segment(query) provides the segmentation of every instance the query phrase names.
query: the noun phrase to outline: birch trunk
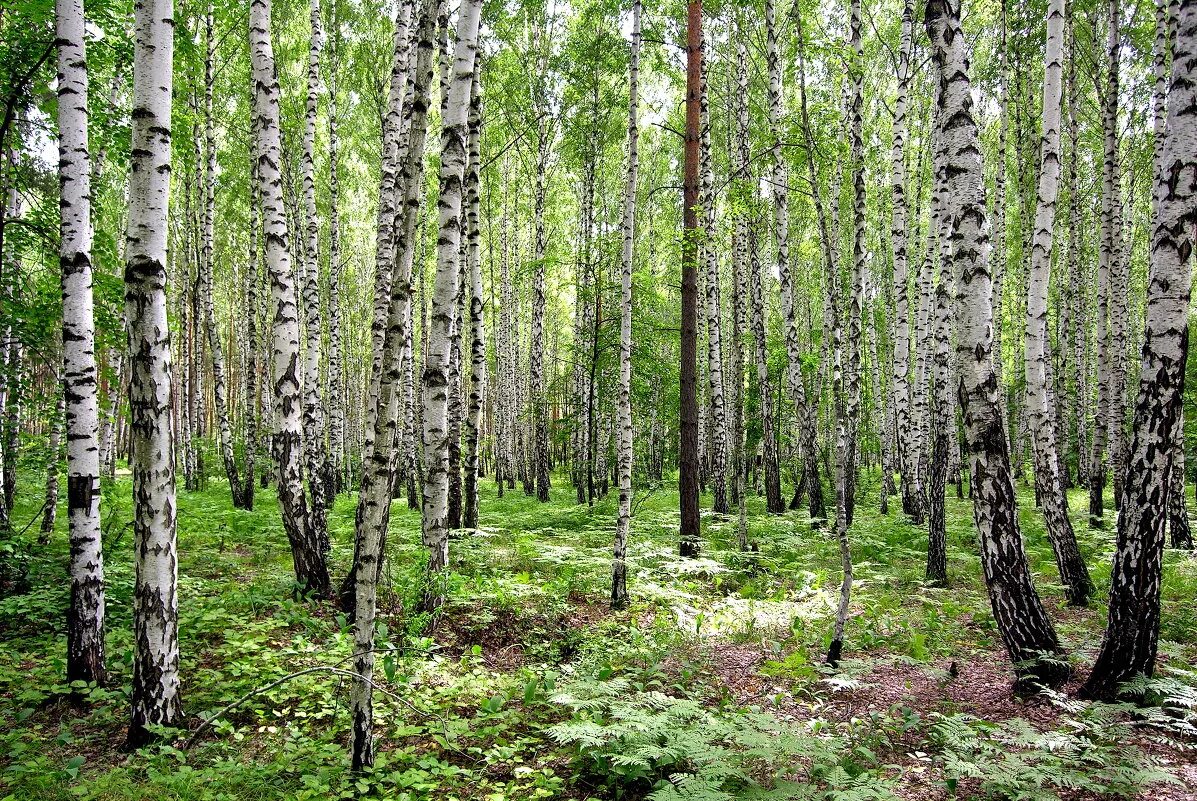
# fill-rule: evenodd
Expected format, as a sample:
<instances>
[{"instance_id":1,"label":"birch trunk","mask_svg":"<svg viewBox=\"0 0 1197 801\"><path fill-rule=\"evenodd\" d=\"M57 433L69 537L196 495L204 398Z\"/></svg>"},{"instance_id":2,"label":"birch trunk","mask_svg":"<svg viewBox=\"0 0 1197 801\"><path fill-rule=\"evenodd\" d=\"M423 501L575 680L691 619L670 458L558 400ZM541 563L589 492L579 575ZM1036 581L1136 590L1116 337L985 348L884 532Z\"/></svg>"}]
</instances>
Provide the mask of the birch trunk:
<instances>
[{"instance_id":1,"label":"birch trunk","mask_svg":"<svg viewBox=\"0 0 1197 801\"><path fill-rule=\"evenodd\" d=\"M215 42L213 32L213 8L209 2L205 15L204 99L204 160L201 190L204 204L200 260L199 264L204 324L212 362L213 394L223 463L234 508L246 508L235 457L230 419L224 353L214 309L213 284L213 248L215 217L216 173L216 142L214 122L212 114Z\"/></svg>"},{"instance_id":2,"label":"birch trunk","mask_svg":"<svg viewBox=\"0 0 1197 801\"><path fill-rule=\"evenodd\" d=\"M342 608L353 608L356 677L351 690L353 729L351 764L356 772L374 765L373 718L373 685L376 597L388 524L394 466L395 416L391 413L402 376L402 359L411 364L411 268L420 192L415 188L422 185L429 90L432 79L436 0L422 0L414 27L417 52L412 85L407 151L418 158L407 160L398 184L402 204L394 250L403 254L390 284L386 326L379 344L382 351L377 404L374 416L374 445L364 452L361 488L356 514L354 562L351 569L352 587L341 585Z\"/></svg>"},{"instance_id":3,"label":"birch trunk","mask_svg":"<svg viewBox=\"0 0 1197 801\"><path fill-rule=\"evenodd\" d=\"M130 723L125 747L137 748L153 739L150 726L174 726L182 721L179 670L175 479L170 420L171 360L166 298L167 270L167 223L171 166L171 113L174 22L170 0L144 0L135 7L135 32L131 163L125 277L125 317L128 329L134 516L135 585L133 599L134 649Z\"/></svg>"},{"instance_id":4,"label":"birch trunk","mask_svg":"<svg viewBox=\"0 0 1197 801\"><path fill-rule=\"evenodd\" d=\"M1102 105L1102 121L1104 137L1104 152L1101 207L1101 227L1098 266L1097 331L1097 402L1095 407L1091 456L1089 469L1090 489L1089 510L1091 526L1098 523L1104 515L1103 498L1107 473L1106 460L1107 445L1110 441L1111 409L1114 403L1115 381L1112 364L1113 336L1110 311L1113 307L1113 286L1116 276L1115 256L1114 207L1120 200L1118 169L1118 109L1120 36L1119 29L1119 0L1109 0L1107 7L1107 83Z\"/></svg>"},{"instance_id":5,"label":"birch trunk","mask_svg":"<svg viewBox=\"0 0 1197 801\"><path fill-rule=\"evenodd\" d=\"M1182 0L1179 4L1161 167L1152 243L1144 341L1130 455L1125 479L1124 502L1119 518L1107 627L1100 653L1081 693L1083 697L1110 700L1118 694L1119 684L1139 674L1153 675L1160 627L1160 594L1166 508L1176 425L1182 404L1187 348L1194 231L1197 227L1197 127L1192 114L1197 98L1197 0Z\"/></svg>"},{"instance_id":6,"label":"birch trunk","mask_svg":"<svg viewBox=\"0 0 1197 801\"><path fill-rule=\"evenodd\" d=\"M799 427L799 454L803 461L803 475L798 484L807 488L810 505L810 516L815 525L826 516L818 466L816 417L807 401L795 304L796 284L789 255L788 187L790 175L782 150L782 135L780 127L782 112L782 73L778 50L774 3L768 0L765 7L766 27L766 56L769 80L768 86L770 135L773 141L771 165L771 180L774 203L774 230L776 239L778 268L787 359L787 383L792 396Z\"/></svg>"},{"instance_id":7,"label":"birch trunk","mask_svg":"<svg viewBox=\"0 0 1197 801\"><path fill-rule=\"evenodd\" d=\"M1051 259L1054 237L1054 222L1060 172L1060 132L1064 22L1064 0L1049 0L1042 113L1041 163L1028 284L1025 342L1025 368L1027 416L1033 435L1036 485L1048 535L1069 602L1074 605L1085 605L1093 588L1069 518L1067 498L1059 468L1053 403L1048 382L1047 327Z\"/></svg>"},{"instance_id":8,"label":"birch trunk","mask_svg":"<svg viewBox=\"0 0 1197 801\"><path fill-rule=\"evenodd\" d=\"M330 507L336 495L344 488L348 461L346 443L346 397L343 371L342 316L340 296L343 266L342 262L339 205L340 199L339 176L339 150L337 96L337 66L340 34L336 0L333 0L333 41L328 69L329 193L329 256L328 313L329 343L327 370L328 438L328 478L332 484L327 489Z\"/></svg>"},{"instance_id":9,"label":"birch trunk","mask_svg":"<svg viewBox=\"0 0 1197 801\"><path fill-rule=\"evenodd\" d=\"M1002 430L999 390L993 364L993 298L989 236L977 126L973 117L968 59L958 11L944 0L929 0L925 20L939 76L939 123L945 154L947 212L951 218L954 269L957 280L957 355L960 371L959 390L971 460L974 516L980 540L983 569L998 630L1020 677L1015 689L1026 690L1032 682L1059 688L1070 673L1054 629L1034 588L1018 525L1007 441Z\"/></svg>"},{"instance_id":10,"label":"birch trunk","mask_svg":"<svg viewBox=\"0 0 1197 801\"><path fill-rule=\"evenodd\" d=\"M911 356L910 340L911 330L909 286L905 146L907 134L907 113L913 42L914 0L904 0L897 76L898 84L892 125L891 170L892 199L891 222L891 239L893 254L893 277L895 301L895 318L893 326L893 393L897 451L897 467L900 474L903 511L915 525L920 525L923 518L921 479L912 419L911 397L909 381Z\"/></svg>"},{"instance_id":11,"label":"birch trunk","mask_svg":"<svg viewBox=\"0 0 1197 801\"><path fill-rule=\"evenodd\" d=\"M466 453L462 526L471 529L478 528L479 510L478 488L481 469L480 453L481 448L483 397L486 386L487 371L481 260L480 203L479 182L481 167L481 148L482 104L480 81L476 70L471 94L469 116L469 167L466 179L467 217L467 238L466 257L470 280L469 307L471 370L465 429Z\"/></svg>"},{"instance_id":12,"label":"birch trunk","mask_svg":"<svg viewBox=\"0 0 1197 801\"><path fill-rule=\"evenodd\" d=\"M299 365L299 327L294 280L282 192L281 155L281 132L279 126L279 90L271 40L271 0L253 0L250 9L250 45L255 92L254 103L258 141L258 174L263 207L266 258L274 303L272 331L272 376L275 418L273 444L278 472L277 492L285 531L289 539L299 591L322 598L332 595L326 557L318 534L310 525L303 484Z\"/></svg>"},{"instance_id":13,"label":"birch trunk","mask_svg":"<svg viewBox=\"0 0 1197 801\"><path fill-rule=\"evenodd\" d=\"M323 89L320 74L320 62L324 39L320 0L310 0L311 33L308 59L307 92L302 143L302 190L306 227L305 231L302 293L305 313L305 335L303 382L303 424L305 457L310 496L308 507L308 521L309 535L316 540L325 560L330 550L327 516L333 495L331 491L323 400L321 396L320 370L322 331L319 280L319 221L315 196L315 143L319 97Z\"/></svg>"},{"instance_id":14,"label":"birch trunk","mask_svg":"<svg viewBox=\"0 0 1197 801\"><path fill-rule=\"evenodd\" d=\"M428 341L423 372L423 445L425 461L424 499L422 509L422 540L429 553L430 584L426 589L425 608L434 609L441 605L443 588L438 585L438 573L447 567L448 557L448 386L449 351L458 279L458 261L461 237L462 188L467 156L468 110L476 56L481 0L463 0L457 23L457 39L443 122L438 212L437 268ZM544 246L542 230L539 236L539 248ZM538 455L547 459L547 451Z\"/></svg>"},{"instance_id":15,"label":"birch trunk","mask_svg":"<svg viewBox=\"0 0 1197 801\"><path fill-rule=\"evenodd\" d=\"M399 255L392 278L388 280L387 317L380 344L377 408L368 417L374 427L371 446L364 448L362 476L355 521L354 557L351 568L338 591L342 609L353 612L360 653L362 643L372 643L376 587L381 573L397 455L395 449L398 407L397 396L406 383L407 408L412 407L412 382L403 380L412 367L411 274L424 173L424 157L434 48L435 0L423 0L413 27L416 56L408 106L410 113L406 142L401 147L413 157L405 160L395 186L400 201L398 220L393 222L393 251ZM368 699L363 700L359 686L354 696L355 726L369 718ZM407 430L414 430L412 417L405 419ZM364 664L359 661L357 671L363 673ZM357 745L353 762L358 765ZM366 741L354 740L366 749ZM409 481L414 470L409 462ZM369 654L368 668L374 664ZM409 503L415 500L409 491Z\"/></svg>"},{"instance_id":16,"label":"birch trunk","mask_svg":"<svg viewBox=\"0 0 1197 801\"><path fill-rule=\"evenodd\" d=\"M391 276L395 259L394 242L397 206L403 199L399 191L397 172L400 166L398 159L403 128L404 105L410 55L409 26L416 0L404 0L399 9L394 23L392 60L386 111L383 118L382 156L377 221L374 287L374 303L371 327L372 366L365 413L363 445L363 464L368 457L373 445L382 367L383 341L387 324L391 291Z\"/></svg>"},{"instance_id":17,"label":"birch trunk","mask_svg":"<svg viewBox=\"0 0 1197 801\"><path fill-rule=\"evenodd\" d=\"M710 405L710 469L713 499L713 512L725 515L729 510L727 495L727 429L723 369L723 349L721 325L721 294L718 255L714 238L715 226L715 204L707 79L707 71L704 66L701 84L701 179L703 214L706 234L701 251L705 273L705 297L706 305L708 386Z\"/></svg>"},{"instance_id":18,"label":"birch trunk","mask_svg":"<svg viewBox=\"0 0 1197 801\"><path fill-rule=\"evenodd\" d=\"M618 506L612 566L611 608L617 610L628 606L626 550L630 522L632 495L633 433L631 408L632 301L638 161L639 58L641 41L641 0L633 0L629 67L628 158L622 218L620 330L620 354L619 359L617 468L619 489Z\"/></svg>"},{"instance_id":19,"label":"birch trunk","mask_svg":"<svg viewBox=\"0 0 1197 801\"><path fill-rule=\"evenodd\" d=\"M88 141L88 78L83 0L57 0L59 171L61 231L59 248L63 302L63 393L67 441L68 505L71 586L67 625L67 681L106 683L104 636L105 594L100 518L97 376L92 284L91 163ZM57 463L58 450L55 446L50 454Z\"/></svg>"}]
</instances>

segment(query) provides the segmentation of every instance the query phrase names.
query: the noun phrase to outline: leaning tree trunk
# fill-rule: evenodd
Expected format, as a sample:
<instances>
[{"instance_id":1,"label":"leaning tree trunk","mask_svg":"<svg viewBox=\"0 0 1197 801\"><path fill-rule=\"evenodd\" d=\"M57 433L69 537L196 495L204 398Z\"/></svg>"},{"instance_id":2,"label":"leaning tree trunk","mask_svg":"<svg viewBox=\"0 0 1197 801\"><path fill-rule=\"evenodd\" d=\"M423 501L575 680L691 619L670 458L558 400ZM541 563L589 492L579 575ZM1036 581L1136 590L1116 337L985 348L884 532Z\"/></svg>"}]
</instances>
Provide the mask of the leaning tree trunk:
<instances>
[{"instance_id":1,"label":"leaning tree trunk","mask_svg":"<svg viewBox=\"0 0 1197 801\"><path fill-rule=\"evenodd\" d=\"M641 0L633 0L631 40L629 62L628 159L622 220L620 328L617 465L619 494L612 567L611 608L619 610L628 606L626 552L627 538L630 525L632 494L633 434L631 407L632 289L634 259L636 197L638 162L639 57L641 38Z\"/></svg>"},{"instance_id":2,"label":"leaning tree trunk","mask_svg":"<svg viewBox=\"0 0 1197 801\"><path fill-rule=\"evenodd\" d=\"M423 443L425 462L424 498L422 508L422 540L429 553L429 581L424 600L424 608L437 609L442 601L441 573L448 564L448 457L449 351L457 291L462 221L462 190L467 156L468 112L476 55L481 0L463 0L457 23L457 40L442 129L442 148L439 180L437 264L428 341L423 372Z\"/></svg>"},{"instance_id":3,"label":"leaning tree trunk","mask_svg":"<svg viewBox=\"0 0 1197 801\"><path fill-rule=\"evenodd\" d=\"M404 97L406 92L410 50L409 43L409 26L416 0L405 0L400 7L394 24L392 60L386 111L383 117L380 183L376 229L376 247L373 312L371 326L371 345L372 359L369 388L365 406L365 419L363 425L363 463L372 448L382 367L383 339L387 325L394 255L394 243L397 205L402 199L399 193L398 178L400 141L403 134Z\"/></svg>"},{"instance_id":4,"label":"leaning tree trunk","mask_svg":"<svg viewBox=\"0 0 1197 801\"><path fill-rule=\"evenodd\" d=\"M385 538L395 459L392 449L397 421L390 413L405 369L411 370L409 353L411 339L410 260L407 253L412 244L404 229L410 216L413 230L419 203L410 209L407 204L409 186L422 180L424 145L433 48L431 0L422 1L418 20L412 21L413 3L405 3L396 18L390 92L383 134L384 156L380 180L378 228L376 234L375 293L371 332L372 360L370 383L364 409L362 463L352 564L337 593L343 610L350 613L356 608L355 591L361 581L374 582L382 569L381 551ZM409 51L408 28L410 21L417 49L410 103L403 103ZM390 393L383 397L382 381L388 369L394 371ZM410 113L405 140L399 113L406 104ZM397 153L419 150L419 160L405 159L400 165ZM392 277L396 262L409 266L405 276ZM361 573L363 558L371 562L370 580ZM396 292L399 296L400 309L394 310Z\"/></svg>"},{"instance_id":5,"label":"leaning tree trunk","mask_svg":"<svg viewBox=\"0 0 1197 801\"><path fill-rule=\"evenodd\" d=\"M331 589L326 556L317 533L310 528L302 476L302 425L300 405L299 362L299 330L294 277L288 243L288 232L282 195L281 152L281 133L279 125L279 90L271 40L271 0L252 0L250 11L250 38L254 86L254 111L259 140L257 144L258 170L263 209L266 257L275 307L272 328L272 381L274 388L275 426L273 444L278 472L278 497L284 526L291 548L297 584L301 592L321 597L331 596Z\"/></svg>"},{"instance_id":6,"label":"leaning tree trunk","mask_svg":"<svg viewBox=\"0 0 1197 801\"><path fill-rule=\"evenodd\" d=\"M100 515L97 378L92 284L91 163L88 147L88 80L83 0L57 0L59 167L61 234L59 246L63 305L63 391L67 440L68 508L71 589L67 625L67 681L106 683L104 635L105 594ZM57 463L58 447L51 450L51 458Z\"/></svg>"},{"instance_id":7,"label":"leaning tree trunk","mask_svg":"<svg viewBox=\"0 0 1197 801\"><path fill-rule=\"evenodd\" d=\"M1060 172L1060 133L1064 23L1064 0L1049 0L1043 96L1043 128L1037 202L1030 268L1027 281L1027 309L1025 347L1026 410L1033 436L1037 493L1059 572L1071 605L1086 605L1093 586L1069 519L1067 499L1059 468L1054 411L1048 380L1047 325L1055 210Z\"/></svg>"},{"instance_id":8,"label":"leaning tree trunk","mask_svg":"<svg viewBox=\"0 0 1197 801\"><path fill-rule=\"evenodd\" d=\"M1197 217L1197 125L1192 113L1197 103L1197 0L1180 1L1162 156L1152 241L1146 315L1146 334L1142 351L1139 388L1135 407L1133 439L1124 485L1124 504L1120 513L1106 633L1094 668L1080 692L1083 697L1111 701L1118 693L1120 684L1140 674L1153 675L1160 627L1160 599L1167 498L1177 417L1182 406L1187 350L1192 261Z\"/></svg>"},{"instance_id":9,"label":"leaning tree trunk","mask_svg":"<svg viewBox=\"0 0 1197 801\"><path fill-rule=\"evenodd\" d=\"M1070 671L1053 626L1035 590L1017 521L1015 496L1007 441L1002 430L999 390L993 364L993 301L989 235L977 125L973 117L967 46L960 26L959 11L945 0L929 0L924 18L938 71L940 107L939 122L947 178L946 211L952 222L953 261L957 284L957 356L960 372L959 391L971 459L974 518L980 538L982 565L998 630L1020 677L1015 689L1026 690L1033 682L1059 688L1067 679Z\"/></svg>"},{"instance_id":10,"label":"leaning tree trunk","mask_svg":"<svg viewBox=\"0 0 1197 801\"><path fill-rule=\"evenodd\" d=\"M166 296L167 276L167 225L171 162L171 112L174 27L171 0L146 0L136 5L131 159L125 277L125 313L131 369L130 374L135 581L133 600L134 653L131 699L132 711L126 746L136 748L153 739L152 726L174 726L181 722L178 629L175 477L170 422L171 368Z\"/></svg>"},{"instance_id":11,"label":"leaning tree trunk","mask_svg":"<svg viewBox=\"0 0 1197 801\"><path fill-rule=\"evenodd\" d=\"M432 70L435 0L422 0L414 26L417 51L412 89L407 150L420 158L406 160L400 182L402 205L394 246L401 255L398 272L390 282L383 336L376 341L381 352L377 396L370 399L378 406L369 418L374 427L373 446L364 449L362 476L355 522L355 552L351 570L340 590L341 606L354 614L355 672L359 675L350 692L353 723L352 767L359 771L374 764L373 725L373 684L376 596L388 523L395 461L394 450L396 417L391 411L406 368L411 369L411 253L418 209L423 177L424 149Z\"/></svg>"}]
</instances>

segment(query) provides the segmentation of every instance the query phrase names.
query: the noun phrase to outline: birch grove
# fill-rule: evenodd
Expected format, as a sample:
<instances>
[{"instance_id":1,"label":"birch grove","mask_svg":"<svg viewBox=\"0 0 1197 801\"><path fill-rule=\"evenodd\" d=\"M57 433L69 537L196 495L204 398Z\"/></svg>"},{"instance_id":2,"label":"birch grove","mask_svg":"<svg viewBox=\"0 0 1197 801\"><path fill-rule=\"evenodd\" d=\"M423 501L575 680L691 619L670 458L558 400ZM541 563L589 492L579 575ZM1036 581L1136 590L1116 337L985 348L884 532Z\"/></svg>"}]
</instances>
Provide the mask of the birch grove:
<instances>
[{"instance_id":1,"label":"birch grove","mask_svg":"<svg viewBox=\"0 0 1197 801\"><path fill-rule=\"evenodd\" d=\"M963 795L1144 795L1167 773L1185 781L1184 739L1191 732L1195 387L1186 380L1197 211L1197 3L936 0L647 4L642 1L310 0L302 3L61 0L0 10L0 645L0 716L14 761L0 782L14 798L43 796L48 782L80 796L169 795L197 781L217 795L536 797L894 793L894 776L914 771ZM860 749L852 716L884 686L918 687L902 717L872 720L878 745ZM804 700L785 712L748 703L761 686ZM1005 708L997 699L1047 694L1052 704Z\"/></svg>"}]
</instances>

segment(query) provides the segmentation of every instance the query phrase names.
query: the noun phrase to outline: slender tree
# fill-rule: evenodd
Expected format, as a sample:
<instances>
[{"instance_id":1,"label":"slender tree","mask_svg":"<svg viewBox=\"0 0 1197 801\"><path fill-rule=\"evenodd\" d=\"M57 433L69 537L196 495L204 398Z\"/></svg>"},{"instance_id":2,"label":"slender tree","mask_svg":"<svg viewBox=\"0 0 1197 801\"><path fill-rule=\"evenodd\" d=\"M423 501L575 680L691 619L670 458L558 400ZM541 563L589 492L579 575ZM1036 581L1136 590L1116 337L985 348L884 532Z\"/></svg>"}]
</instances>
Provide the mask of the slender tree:
<instances>
[{"instance_id":1,"label":"slender tree","mask_svg":"<svg viewBox=\"0 0 1197 801\"><path fill-rule=\"evenodd\" d=\"M701 133L700 95L702 68L702 0L687 0L687 55L685 148L684 153L683 230L681 261L680 406L679 437L680 553L684 556L697 556L701 534L699 516L698 399L697 348L698 254L701 232L699 221L699 172Z\"/></svg>"},{"instance_id":2,"label":"slender tree","mask_svg":"<svg viewBox=\"0 0 1197 801\"><path fill-rule=\"evenodd\" d=\"M428 341L423 372L423 443L425 470L422 527L423 542L429 553L428 571L434 575L426 592L425 608L438 608L442 598L435 574L447 568L448 554L448 373L449 350L459 275L458 265L462 228L462 193L467 156L470 93L475 67L481 0L462 0L457 23L457 39L442 126L442 148L439 180L437 268Z\"/></svg>"},{"instance_id":3,"label":"slender tree","mask_svg":"<svg viewBox=\"0 0 1197 801\"><path fill-rule=\"evenodd\" d=\"M1197 225L1197 129L1192 112L1197 103L1197 0L1182 0L1179 4L1162 156L1150 258L1145 333L1131 447L1124 487L1124 504L1118 520L1116 549L1113 564L1107 628L1100 653L1081 693L1084 697L1108 700L1116 697L1121 683L1137 675L1153 673L1158 646L1162 560L1172 448L1184 388L1194 236Z\"/></svg>"},{"instance_id":4,"label":"slender tree","mask_svg":"<svg viewBox=\"0 0 1197 801\"><path fill-rule=\"evenodd\" d=\"M482 122L482 101L480 81L475 69L469 112L469 165L466 177L467 216L466 223L467 235L466 262L469 273L470 384L465 425L466 454L462 524L465 528L477 528L479 508L478 487L481 467L482 401L486 386L487 373L482 272L481 267L479 174L481 157L480 145Z\"/></svg>"},{"instance_id":5,"label":"slender tree","mask_svg":"<svg viewBox=\"0 0 1197 801\"><path fill-rule=\"evenodd\" d=\"M66 425L71 593L67 624L67 680L106 683L104 636L105 594L100 518L97 376L92 284L91 163L88 141L88 78L83 0L57 0L59 171L61 231L59 247L63 304L63 393ZM52 447L51 458L57 465L57 447Z\"/></svg>"},{"instance_id":6,"label":"slender tree","mask_svg":"<svg viewBox=\"0 0 1197 801\"><path fill-rule=\"evenodd\" d=\"M632 25L629 59L628 158L622 219L619 385L618 390L618 425L617 466L619 495L612 568L611 608L624 609L628 603L626 553L627 538L630 525L632 493L633 443L631 404L632 305L638 153L639 60L641 40L641 0L632 0Z\"/></svg>"},{"instance_id":7,"label":"slender tree","mask_svg":"<svg viewBox=\"0 0 1197 801\"><path fill-rule=\"evenodd\" d=\"M959 390L972 469L974 520L979 534L983 569L998 630L1019 675L1018 690L1028 689L1033 682L1060 687L1070 672L1052 624L1034 588L1017 521L1015 496L1007 442L1002 430L999 389L993 366L993 299L989 235L977 125L973 116L968 53L960 26L959 7L945 0L928 0L924 16L938 75L938 122L945 160L947 212L951 220L952 257L957 284L957 357L960 370Z\"/></svg>"},{"instance_id":8,"label":"slender tree","mask_svg":"<svg viewBox=\"0 0 1197 801\"><path fill-rule=\"evenodd\" d=\"M254 87L254 112L256 120L259 187L262 200L266 263L269 270L274 309L272 328L272 373L275 423L273 443L278 474L278 495L283 524L290 544L298 589L322 598L331 595L326 553L317 534L310 525L303 485L299 358L299 323L282 188L281 157L281 133L279 125L279 89L271 39L271 0L252 0L249 17L250 45Z\"/></svg>"},{"instance_id":9,"label":"slender tree","mask_svg":"<svg viewBox=\"0 0 1197 801\"><path fill-rule=\"evenodd\" d=\"M1027 284L1027 311L1025 335L1025 366L1027 417L1033 436L1037 493L1062 583L1066 586L1069 602L1075 605L1085 605L1092 590L1092 585L1069 518L1067 500L1058 460L1054 405L1048 380L1047 327L1051 257L1054 239L1055 211L1061 167L1060 142L1064 26L1064 0L1050 0L1048 8L1042 121L1041 160L1030 267Z\"/></svg>"},{"instance_id":10,"label":"slender tree","mask_svg":"<svg viewBox=\"0 0 1197 801\"><path fill-rule=\"evenodd\" d=\"M152 739L151 726L174 726L182 720L179 668L175 476L170 420L171 364L166 295L167 273L167 225L171 168L171 114L174 22L171 0L140 0L135 5L135 31L131 162L125 274L125 308L131 369L130 382L135 578L133 601L134 650L131 701L133 709L125 746L135 749Z\"/></svg>"}]
</instances>

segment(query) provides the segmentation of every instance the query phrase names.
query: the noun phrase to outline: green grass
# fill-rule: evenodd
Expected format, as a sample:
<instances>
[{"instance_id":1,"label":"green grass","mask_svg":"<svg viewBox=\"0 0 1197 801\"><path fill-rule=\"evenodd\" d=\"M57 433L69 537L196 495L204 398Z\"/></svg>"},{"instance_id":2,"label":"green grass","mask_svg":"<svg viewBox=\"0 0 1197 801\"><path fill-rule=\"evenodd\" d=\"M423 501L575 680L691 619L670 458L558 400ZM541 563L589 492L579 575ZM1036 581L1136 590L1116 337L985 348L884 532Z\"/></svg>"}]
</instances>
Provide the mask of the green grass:
<instances>
[{"instance_id":1,"label":"green grass","mask_svg":"<svg viewBox=\"0 0 1197 801\"><path fill-rule=\"evenodd\" d=\"M823 531L812 531L804 512L770 517L757 497L749 502L749 535L760 551L742 555L735 547L735 521L704 513L703 555L696 561L676 557L677 492L662 489L645 498L636 512L629 546L631 609L618 615L606 611L615 495L589 507L574 505L572 488L557 476L551 503L543 506L517 489L498 500L492 481L483 484L481 529L454 537L446 607L434 632L404 613L420 593L423 562L418 515L399 500L393 507L381 606L380 642L397 650L378 664L380 682L393 696L377 697L379 766L360 778L347 773L347 685L334 675L312 674L272 689L218 723L186 754L175 737L132 757L120 753L131 668L131 541L128 479L104 487L110 687L91 690L82 709L63 700L67 550L64 512L49 547L29 546L29 591L0 599L0 799L237 799L354 797L462 799L640 797L673 773L704 762L651 763L621 784L598 786L582 764L600 752L553 737L554 728L586 715L555 697L563 687L618 678L651 707L652 692L695 701L722 717L702 730L724 730L746 714L719 671L720 649L744 644L765 653L754 678L781 688L809 720L786 725L805 738L820 719L835 736L823 743L827 764L805 757L804 796L888 782L887 752L916 747L941 755L928 724L935 714L961 711L984 717L986 710L923 709L885 715L875 724L881 740L863 745L852 721L837 720L822 709L836 692L818 664L829 639L831 607L839 580L837 544ZM272 491L259 491L253 513L232 510L224 483L213 478L204 492L179 494L180 622L184 705L192 725L241 695L299 668L343 662L352 648L346 621L331 605L293 601L290 556ZM927 534L904 521L893 502L888 518L877 514L874 477L866 477L851 538L857 579L845 651L853 660L839 686L868 681L868 666L894 660L932 670L999 649L981 577L969 502L949 493L949 588L930 588L922 581ZM1078 535L1099 590L1092 609L1067 609L1039 514L1024 487L1020 518L1037 585L1078 665L1086 663L1100 643L1113 534L1086 528L1082 494L1072 498ZM1189 670L1197 657L1197 560L1169 551L1165 564L1162 652L1166 669ZM330 516L336 580L350 561L355 498L345 495ZM22 485L14 520L21 527L38 510L40 479L31 474ZM761 773L731 795L783 781ZM701 708L688 709L686 720L703 720ZM625 742L607 737L605 749Z\"/></svg>"}]
</instances>

